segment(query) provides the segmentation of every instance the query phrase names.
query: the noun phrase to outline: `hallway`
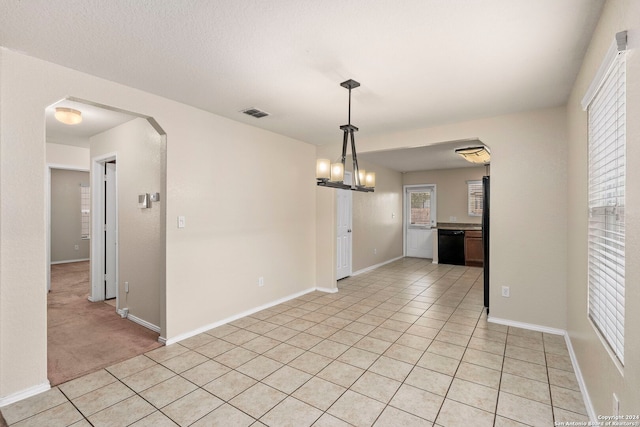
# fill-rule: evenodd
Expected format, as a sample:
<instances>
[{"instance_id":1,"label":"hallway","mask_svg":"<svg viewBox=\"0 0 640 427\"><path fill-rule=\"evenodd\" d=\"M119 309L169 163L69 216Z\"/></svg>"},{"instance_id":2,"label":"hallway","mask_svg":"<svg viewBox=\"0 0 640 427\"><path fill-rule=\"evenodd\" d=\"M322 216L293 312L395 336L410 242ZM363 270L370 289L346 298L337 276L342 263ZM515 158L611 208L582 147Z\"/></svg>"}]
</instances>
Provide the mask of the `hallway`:
<instances>
[{"instance_id":1,"label":"hallway","mask_svg":"<svg viewBox=\"0 0 640 427\"><path fill-rule=\"evenodd\" d=\"M162 346L157 342L158 334L119 316L112 305L100 302L94 303L88 301L89 289L89 261L71 263L57 264L51 265L51 291L48 295L48 309L47 313L48 327L47 341L48 345L48 378L52 386L65 382Z\"/></svg>"}]
</instances>

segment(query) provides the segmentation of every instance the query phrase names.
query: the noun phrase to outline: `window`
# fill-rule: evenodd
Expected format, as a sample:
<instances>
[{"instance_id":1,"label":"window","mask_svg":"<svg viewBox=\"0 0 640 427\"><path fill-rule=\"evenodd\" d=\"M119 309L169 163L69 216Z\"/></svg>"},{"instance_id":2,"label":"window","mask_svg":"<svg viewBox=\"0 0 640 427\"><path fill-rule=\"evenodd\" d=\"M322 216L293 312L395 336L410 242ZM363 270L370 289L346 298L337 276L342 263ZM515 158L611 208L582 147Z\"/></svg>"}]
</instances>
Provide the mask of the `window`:
<instances>
[{"instance_id":1,"label":"window","mask_svg":"<svg viewBox=\"0 0 640 427\"><path fill-rule=\"evenodd\" d=\"M410 192L411 213L410 214L410 224L417 226L429 226L431 222L431 218L430 214L431 210L431 192Z\"/></svg>"},{"instance_id":2,"label":"window","mask_svg":"<svg viewBox=\"0 0 640 427\"><path fill-rule=\"evenodd\" d=\"M404 186L405 196L404 200L405 206L404 212L405 218L405 223L408 228L431 228L436 226L436 198L435 185L430 184L408 185Z\"/></svg>"},{"instance_id":3,"label":"window","mask_svg":"<svg viewBox=\"0 0 640 427\"><path fill-rule=\"evenodd\" d=\"M81 185L80 189L81 211L81 239L90 239L90 187L88 186Z\"/></svg>"},{"instance_id":4,"label":"window","mask_svg":"<svg viewBox=\"0 0 640 427\"><path fill-rule=\"evenodd\" d=\"M613 57L604 63L606 70L602 73L597 86L592 85L587 106L589 126L588 131L589 138L588 145L588 190L589 216L588 239L588 314L594 324L620 362L624 363L625 272L625 169L626 151L625 146L626 110L625 52L615 48Z\"/></svg>"},{"instance_id":5,"label":"window","mask_svg":"<svg viewBox=\"0 0 640 427\"><path fill-rule=\"evenodd\" d=\"M481 180L474 180L472 181L467 181L468 189L468 216L482 216L483 202L483 188Z\"/></svg>"}]
</instances>

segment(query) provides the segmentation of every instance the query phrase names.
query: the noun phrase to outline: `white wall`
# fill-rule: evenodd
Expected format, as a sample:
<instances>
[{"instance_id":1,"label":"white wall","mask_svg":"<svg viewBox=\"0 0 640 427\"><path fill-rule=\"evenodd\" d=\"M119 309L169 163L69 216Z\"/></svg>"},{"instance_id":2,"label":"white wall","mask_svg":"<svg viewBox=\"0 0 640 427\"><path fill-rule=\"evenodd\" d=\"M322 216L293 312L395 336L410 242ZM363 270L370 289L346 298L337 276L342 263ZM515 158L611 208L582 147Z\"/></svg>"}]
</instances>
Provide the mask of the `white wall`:
<instances>
[{"instance_id":1,"label":"white wall","mask_svg":"<svg viewBox=\"0 0 640 427\"><path fill-rule=\"evenodd\" d=\"M139 118L92 137L90 147L91 159L116 152L118 224L118 309L128 308L130 314L160 328L162 315L161 311L162 303L161 299L165 286L165 231L161 224L166 194L162 185L165 169L164 155L166 151L161 137L146 119ZM151 203L151 208L141 210L138 206L138 194L160 192L160 201ZM125 292L125 281L129 283L129 293ZM101 171L91 171L95 173L104 173Z\"/></svg>"},{"instance_id":2,"label":"white wall","mask_svg":"<svg viewBox=\"0 0 640 427\"><path fill-rule=\"evenodd\" d=\"M567 328L596 414L607 415L612 414L612 396L615 392L620 400L620 414L640 414L640 301L640 212L640 120L640 57L637 52L640 45L640 2L636 0L616 0L607 2L577 78L567 106L569 135L568 164L568 193L569 205L567 226L568 232ZM587 231L588 227L587 180L587 114L582 109L580 103L617 32L628 30L627 77L626 128L626 196L625 337L625 366L619 369L605 348L587 315Z\"/></svg>"},{"instance_id":3,"label":"white wall","mask_svg":"<svg viewBox=\"0 0 640 427\"><path fill-rule=\"evenodd\" d=\"M353 242L352 265L354 272L403 256L402 183L402 174L374 164L359 160L359 168L376 172L376 187L374 193L353 192Z\"/></svg>"},{"instance_id":4,"label":"white wall","mask_svg":"<svg viewBox=\"0 0 640 427\"><path fill-rule=\"evenodd\" d=\"M315 286L316 235L315 146L245 125L172 101L1 48L0 59L0 238L0 400L24 391L40 390L47 386L46 349L45 128L45 108L61 98L72 96L155 118L167 135L166 249L166 336L171 339L227 317ZM187 228L176 229L177 215L186 216ZM258 288L257 279L265 277L265 287Z\"/></svg>"},{"instance_id":5,"label":"white wall","mask_svg":"<svg viewBox=\"0 0 640 427\"><path fill-rule=\"evenodd\" d=\"M57 167L68 169L84 170L87 171L90 169L90 150L87 148L51 143L46 143L46 160L47 164Z\"/></svg>"},{"instance_id":6,"label":"white wall","mask_svg":"<svg viewBox=\"0 0 640 427\"><path fill-rule=\"evenodd\" d=\"M561 329L566 328L566 217L567 213L566 186L566 137L565 108L558 107L390 134L378 137L360 138L358 147L360 152L430 145L442 142L472 138L478 138L491 148L491 267L491 316ZM510 286L511 298L501 298L500 286Z\"/></svg>"}]
</instances>

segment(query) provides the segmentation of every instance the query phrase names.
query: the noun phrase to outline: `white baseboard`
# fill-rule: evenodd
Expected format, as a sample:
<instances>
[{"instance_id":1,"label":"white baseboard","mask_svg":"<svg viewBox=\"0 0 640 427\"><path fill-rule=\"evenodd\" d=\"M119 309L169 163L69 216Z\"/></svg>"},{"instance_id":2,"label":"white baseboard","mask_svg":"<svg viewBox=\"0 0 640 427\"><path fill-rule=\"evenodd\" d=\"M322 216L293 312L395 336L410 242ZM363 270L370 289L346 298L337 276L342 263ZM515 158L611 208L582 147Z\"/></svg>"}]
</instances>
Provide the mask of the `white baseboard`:
<instances>
[{"instance_id":1,"label":"white baseboard","mask_svg":"<svg viewBox=\"0 0 640 427\"><path fill-rule=\"evenodd\" d=\"M160 327L157 326L134 315L130 314L128 307L123 309L116 309L117 313L123 318L127 318L133 322L153 331L160 334L161 330Z\"/></svg>"},{"instance_id":2,"label":"white baseboard","mask_svg":"<svg viewBox=\"0 0 640 427\"><path fill-rule=\"evenodd\" d=\"M598 425L597 422L599 422L591 401L587 388L578 363L577 358L575 353L568 333L566 332L564 336L574 370L584 401L587 412L590 420L594 425Z\"/></svg>"},{"instance_id":3,"label":"white baseboard","mask_svg":"<svg viewBox=\"0 0 640 427\"><path fill-rule=\"evenodd\" d=\"M572 345L568 332L565 330L538 325L498 318L488 316L488 322L521 328L540 332L563 336L568 350L575 375L581 391L589 418L594 423L598 423L597 415L594 409L583 377L574 351Z\"/></svg>"},{"instance_id":4,"label":"white baseboard","mask_svg":"<svg viewBox=\"0 0 640 427\"><path fill-rule=\"evenodd\" d=\"M161 328L149 322L139 318L129 313L126 317L133 322L138 324L157 333L161 333Z\"/></svg>"},{"instance_id":5,"label":"white baseboard","mask_svg":"<svg viewBox=\"0 0 640 427\"><path fill-rule=\"evenodd\" d=\"M171 338L163 338L165 345L170 345L220 326L241 318L269 308L299 297L314 291L318 288L313 287L268 303L248 310L221 320L201 327L196 329L176 336Z\"/></svg>"},{"instance_id":6,"label":"white baseboard","mask_svg":"<svg viewBox=\"0 0 640 427\"><path fill-rule=\"evenodd\" d=\"M546 333L565 336L566 335L566 331L562 329L555 328L522 322L505 319L497 318L492 316L488 316L488 321L492 323L515 327Z\"/></svg>"},{"instance_id":7,"label":"white baseboard","mask_svg":"<svg viewBox=\"0 0 640 427\"><path fill-rule=\"evenodd\" d=\"M382 266L404 258L404 256L400 256L375 265L370 266L352 273L351 276L356 276L363 273L376 269Z\"/></svg>"},{"instance_id":8,"label":"white baseboard","mask_svg":"<svg viewBox=\"0 0 640 427\"><path fill-rule=\"evenodd\" d=\"M338 292L338 288L331 288L317 287L316 290L321 292L330 293L336 293Z\"/></svg>"},{"instance_id":9,"label":"white baseboard","mask_svg":"<svg viewBox=\"0 0 640 427\"><path fill-rule=\"evenodd\" d=\"M87 258L83 258L85 259L66 260L60 261L54 261L50 262L51 265L62 264L80 262L84 261L88 261L91 259Z\"/></svg>"},{"instance_id":10,"label":"white baseboard","mask_svg":"<svg viewBox=\"0 0 640 427\"><path fill-rule=\"evenodd\" d=\"M50 390L51 388L49 381L45 382L47 383L43 383L9 395L5 397L0 398L0 408L24 399L28 398L46 391Z\"/></svg>"}]
</instances>

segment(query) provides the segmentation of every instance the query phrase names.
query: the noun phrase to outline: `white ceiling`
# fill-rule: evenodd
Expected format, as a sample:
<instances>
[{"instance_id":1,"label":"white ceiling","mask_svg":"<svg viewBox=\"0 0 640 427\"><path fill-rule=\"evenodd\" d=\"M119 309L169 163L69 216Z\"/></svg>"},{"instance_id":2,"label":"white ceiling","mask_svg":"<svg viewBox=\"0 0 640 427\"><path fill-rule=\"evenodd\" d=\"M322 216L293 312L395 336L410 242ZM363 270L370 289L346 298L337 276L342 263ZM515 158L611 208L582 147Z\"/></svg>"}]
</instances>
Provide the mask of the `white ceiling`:
<instances>
[{"instance_id":1,"label":"white ceiling","mask_svg":"<svg viewBox=\"0 0 640 427\"><path fill-rule=\"evenodd\" d=\"M383 166L401 172L409 172L442 169L449 169L469 167L481 167L484 165L469 162L460 156L455 154L455 150L460 148L475 147L484 145L478 138L458 141L450 141L428 146L399 149L369 152L356 154L359 160L365 160L377 165Z\"/></svg>"},{"instance_id":2,"label":"white ceiling","mask_svg":"<svg viewBox=\"0 0 640 427\"><path fill-rule=\"evenodd\" d=\"M67 99L56 103L50 106L45 110L46 120L46 136L47 142L88 148L90 137L120 125L136 118L135 116L89 104ZM81 123L74 125L67 125L60 122L55 119L55 107L62 107L75 109L81 112L83 119Z\"/></svg>"},{"instance_id":3,"label":"white ceiling","mask_svg":"<svg viewBox=\"0 0 640 427\"><path fill-rule=\"evenodd\" d=\"M275 0L135 0L0 0L0 45L30 55L179 101L226 117L318 145L342 139L339 126L347 120L347 92L338 83L353 77L363 85L353 92L352 122L360 128L359 138L502 114L561 105L565 103L601 10L603 0ZM238 112L253 106L273 114L258 120Z\"/></svg>"}]
</instances>

